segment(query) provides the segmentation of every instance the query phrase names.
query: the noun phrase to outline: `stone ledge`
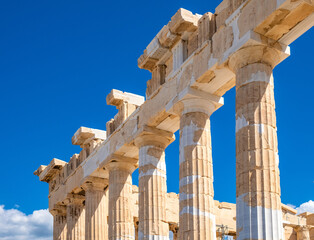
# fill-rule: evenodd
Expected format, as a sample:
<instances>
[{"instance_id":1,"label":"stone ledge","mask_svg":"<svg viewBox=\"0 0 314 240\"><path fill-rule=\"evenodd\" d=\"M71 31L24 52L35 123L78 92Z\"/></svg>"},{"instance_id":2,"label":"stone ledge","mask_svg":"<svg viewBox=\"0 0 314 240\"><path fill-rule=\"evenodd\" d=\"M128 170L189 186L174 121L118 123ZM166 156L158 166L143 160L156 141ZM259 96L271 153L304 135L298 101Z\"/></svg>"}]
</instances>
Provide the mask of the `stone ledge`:
<instances>
[{"instance_id":1,"label":"stone ledge","mask_svg":"<svg viewBox=\"0 0 314 240\"><path fill-rule=\"evenodd\" d=\"M47 167L42 165L34 172L35 175L39 176L40 181L48 182L49 183L52 178L64 167L67 163L61 160L54 158Z\"/></svg>"}]
</instances>

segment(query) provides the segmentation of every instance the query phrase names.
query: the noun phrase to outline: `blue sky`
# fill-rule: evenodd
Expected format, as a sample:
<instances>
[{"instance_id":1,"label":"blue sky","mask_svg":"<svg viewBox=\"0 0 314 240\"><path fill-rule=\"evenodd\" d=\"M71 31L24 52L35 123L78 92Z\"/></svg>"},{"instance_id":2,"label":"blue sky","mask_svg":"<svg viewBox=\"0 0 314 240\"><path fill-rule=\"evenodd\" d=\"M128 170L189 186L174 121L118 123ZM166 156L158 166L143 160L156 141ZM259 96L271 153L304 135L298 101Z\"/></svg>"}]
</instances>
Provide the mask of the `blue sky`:
<instances>
[{"instance_id":1,"label":"blue sky","mask_svg":"<svg viewBox=\"0 0 314 240\"><path fill-rule=\"evenodd\" d=\"M0 205L4 205L6 209L16 208L19 204L19 211L29 214L38 209L46 209L48 205L48 184L40 182L33 172L42 164L48 164L53 157L68 161L72 154L79 152L79 147L71 145L71 137L80 126L104 129L107 121L115 115L116 111L113 106L106 106L105 97L113 88L141 95L145 95L146 81L150 79L150 73L137 67L137 59L148 44L162 27L181 6L195 13L203 14L209 11L213 12L220 1L183 0L179 1L79 1L45 1L41 0L25 1L0 1L0 77L1 141ZM291 45L291 56L275 68L274 72L282 196L282 202L297 206L314 198L314 160L313 149L314 121L313 92L314 82L313 47L314 31L313 28ZM213 150L215 199L220 201L235 202L235 93L234 89L225 94L225 105L212 115L212 138ZM168 191L178 192L178 140L167 149L167 169L172 172L168 177Z\"/></svg>"}]
</instances>

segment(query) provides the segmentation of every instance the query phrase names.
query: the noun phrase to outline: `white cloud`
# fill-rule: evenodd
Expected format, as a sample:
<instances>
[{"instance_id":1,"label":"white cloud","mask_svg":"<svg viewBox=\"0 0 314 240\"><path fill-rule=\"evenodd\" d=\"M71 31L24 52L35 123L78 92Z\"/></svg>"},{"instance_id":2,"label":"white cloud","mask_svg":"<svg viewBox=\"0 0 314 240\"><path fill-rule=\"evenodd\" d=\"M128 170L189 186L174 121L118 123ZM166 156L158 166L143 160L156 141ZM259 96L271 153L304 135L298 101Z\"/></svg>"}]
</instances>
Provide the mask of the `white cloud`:
<instances>
[{"instance_id":1,"label":"white cloud","mask_svg":"<svg viewBox=\"0 0 314 240\"><path fill-rule=\"evenodd\" d=\"M304 212L307 212L314 213L314 201L310 200L309 201L302 204L298 207L295 209L299 212L297 213L300 214Z\"/></svg>"},{"instance_id":2,"label":"white cloud","mask_svg":"<svg viewBox=\"0 0 314 240\"><path fill-rule=\"evenodd\" d=\"M314 213L314 202L313 200L309 200L308 202L303 203L298 207L294 206L296 205L290 204L285 204L288 206L293 208L297 210L297 214L300 214L306 212Z\"/></svg>"},{"instance_id":3,"label":"white cloud","mask_svg":"<svg viewBox=\"0 0 314 240\"><path fill-rule=\"evenodd\" d=\"M4 209L4 205L0 205L0 239L3 240L52 240L52 231L53 219L48 210L36 210L31 215L27 215L20 211L16 209Z\"/></svg>"},{"instance_id":4,"label":"white cloud","mask_svg":"<svg viewBox=\"0 0 314 240\"><path fill-rule=\"evenodd\" d=\"M296 208L296 206L292 204L285 204L288 206L294 209Z\"/></svg>"}]
</instances>

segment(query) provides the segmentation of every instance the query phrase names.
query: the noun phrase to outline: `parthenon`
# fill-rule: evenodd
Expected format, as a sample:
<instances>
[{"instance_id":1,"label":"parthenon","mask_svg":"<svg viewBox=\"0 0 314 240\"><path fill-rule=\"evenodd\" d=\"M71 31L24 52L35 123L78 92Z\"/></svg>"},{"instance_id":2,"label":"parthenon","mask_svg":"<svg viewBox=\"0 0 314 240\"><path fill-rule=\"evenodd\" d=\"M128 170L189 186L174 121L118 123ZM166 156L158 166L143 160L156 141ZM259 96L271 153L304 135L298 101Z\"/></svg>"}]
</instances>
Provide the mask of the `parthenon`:
<instances>
[{"instance_id":1,"label":"parthenon","mask_svg":"<svg viewBox=\"0 0 314 240\"><path fill-rule=\"evenodd\" d=\"M68 162L54 158L47 166L41 165L34 173L40 180L49 183L49 209L54 218L53 240L168 240L170 230L173 239L188 240L206 240L221 239L226 231L229 239L280 240L314 240L314 214L309 213L297 214L296 210L281 203L278 145L275 107L273 69L290 55L289 45L314 25L314 0L224 0L215 8L215 13L195 14L181 8L150 42L138 60L138 67L151 72L151 80L147 81L146 97L114 89L106 97L107 104L116 106L118 112L106 125L106 131L81 126L72 137L72 144L81 146L81 153L73 155ZM234 87L236 92L236 204L214 201L210 116L224 104L223 95ZM178 180L179 194L167 192L167 178L165 148L174 141L179 141L180 151L178 166L180 175ZM132 185L132 173L139 168L138 186ZM174 135L179 129L180 139L176 140Z\"/></svg>"}]
</instances>

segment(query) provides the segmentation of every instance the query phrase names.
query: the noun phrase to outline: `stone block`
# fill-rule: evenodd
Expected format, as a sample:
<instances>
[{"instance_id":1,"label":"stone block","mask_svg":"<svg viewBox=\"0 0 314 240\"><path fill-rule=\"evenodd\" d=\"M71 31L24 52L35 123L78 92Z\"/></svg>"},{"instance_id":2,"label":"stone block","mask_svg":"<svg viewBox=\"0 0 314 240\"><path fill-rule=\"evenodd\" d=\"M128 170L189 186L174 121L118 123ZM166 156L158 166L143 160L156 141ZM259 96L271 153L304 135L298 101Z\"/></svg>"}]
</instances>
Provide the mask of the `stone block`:
<instances>
[{"instance_id":1,"label":"stone block","mask_svg":"<svg viewBox=\"0 0 314 240\"><path fill-rule=\"evenodd\" d=\"M138 67L142 69L146 69L147 70L152 71L152 70L155 66L158 61L158 59L156 59L152 58L147 55L147 50L145 49L143 54L138 58Z\"/></svg>"},{"instance_id":2,"label":"stone block","mask_svg":"<svg viewBox=\"0 0 314 240\"><path fill-rule=\"evenodd\" d=\"M216 7L215 12L216 16L217 15L216 21L216 25L217 29L225 25L225 22L235 11L236 10L245 2L249 2L249 0L224 0Z\"/></svg>"},{"instance_id":3,"label":"stone block","mask_svg":"<svg viewBox=\"0 0 314 240\"><path fill-rule=\"evenodd\" d=\"M136 106L139 106L143 104L145 99L144 98L143 96L138 95L126 92L118 91L120 90L113 89L107 96L106 100L108 105L116 106L118 110L124 101L125 102L126 102Z\"/></svg>"},{"instance_id":4,"label":"stone block","mask_svg":"<svg viewBox=\"0 0 314 240\"><path fill-rule=\"evenodd\" d=\"M198 30L194 32L189 36L187 43L187 54L188 58L191 54L193 54L194 51L198 49L199 45L198 44L198 34L199 34Z\"/></svg>"},{"instance_id":5,"label":"stone block","mask_svg":"<svg viewBox=\"0 0 314 240\"><path fill-rule=\"evenodd\" d=\"M160 31L157 35L159 42L163 47L167 48L171 48L180 38L180 36L171 32L168 25L165 25Z\"/></svg>"},{"instance_id":6,"label":"stone block","mask_svg":"<svg viewBox=\"0 0 314 240\"><path fill-rule=\"evenodd\" d=\"M155 92L159 87L165 83L166 71L166 65L162 64L163 65L157 65L153 71L152 74L152 79L147 82L146 96L147 98L151 96L151 94Z\"/></svg>"},{"instance_id":7,"label":"stone block","mask_svg":"<svg viewBox=\"0 0 314 240\"><path fill-rule=\"evenodd\" d=\"M211 40L216 30L216 28L215 15L209 12L207 13L206 13L199 19L198 24L198 46L202 46L203 43L208 40Z\"/></svg>"},{"instance_id":8,"label":"stone block","mask_svg":"<svg viewBox=\"0 0 314 240\"><path fill-rule=\"evenodd\" d=\"M38 170L34 172L34 174L39 176L40 181L48 182L49 183L51 179L55 177L55 176L66 164L67 163L63 161L55 158L54 157L48 166L40 166Z\"/></svg>"},{"instance_id":9,"label":"stone block","mask_svg":"<svg viewBox=\"0 0 314 240\"><path fill-rule=\"evenodd\" d=\"M143 104L145 100L143 96L138 95L113 89L108 95L106 99L108 105L112 105L117 107L118 111L119 112L115 115L114 119L112 119L106 123L107 131L107 136L111 135L136 109Z\"/></svg>"},{"instance_id":10,"label":"stone block","mask_svg":"<svg viewBox=\"0 0 314 240\"><path fill-rule=\"evenodd\" d=\"M269 38L274 40L278 40L292 29L298 24L311 15L314 11L314 5L303 1L299 1L299 5L291 10L286 8L282 8L278 9L274 12L268 17L259 25L255 29L255 31Z\"/></svg>"},{"instance_id":11,"label":"stone block","mask_svg":"<svg viewBox=\"0 0 314 240\"><path fill-rule=\"evenodd\" d=\"M181 8L180 8L172 18L169 24L170 31L177 34L181 34L186 31L189 32L194 32L197 28L197 26L198 20L200 16L199 15L195 15L191 12L185 9Z\"/></svg>"},{"instance_id":12,"label":"stone block","mask_svg":"<svg viewBox=\"0 0 314 240\"><path fill-rule=\"evenodd\" d=\"M138 66L143 69L145 69L151 71L154 69L158 61L164 57L169 50L167 46L164 46L171 43L171 39L175 36L168 31L169 39L167 37L167 33L163 33L162 38L163 36L163 45L159 42L159 38L158 35L152 40L146 48L143 53L138 60Z\"/></svg>"},{"instance_id":13,"label":"stone block","mask_svg":"<svg viewBox=\"0 0 314 240\"><path fill-rule=\"evenodd\" d=\"M75 145L83 145L86 140L93 137L94 135L94 133L92 129L84 127L80 127L75 133L73 137L72 138L72 144Z\"/></svg>"},{"instance_id":14,"label":"stone block","mask_svg":"<svg viewBox=\"0 0 314 240\"><path fill-rule=\"evenodd\" d=\"M157 35L150 43L147 47L146 49L147 51L147 56L154 59L158 59L158 60L162 58L164 54L168 51L168 49L164 47L160 44Z\"/></svg>"}]
</instances>

